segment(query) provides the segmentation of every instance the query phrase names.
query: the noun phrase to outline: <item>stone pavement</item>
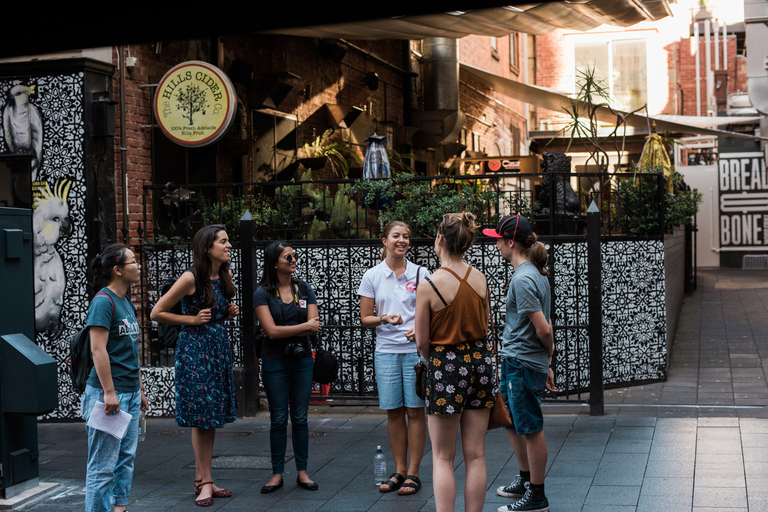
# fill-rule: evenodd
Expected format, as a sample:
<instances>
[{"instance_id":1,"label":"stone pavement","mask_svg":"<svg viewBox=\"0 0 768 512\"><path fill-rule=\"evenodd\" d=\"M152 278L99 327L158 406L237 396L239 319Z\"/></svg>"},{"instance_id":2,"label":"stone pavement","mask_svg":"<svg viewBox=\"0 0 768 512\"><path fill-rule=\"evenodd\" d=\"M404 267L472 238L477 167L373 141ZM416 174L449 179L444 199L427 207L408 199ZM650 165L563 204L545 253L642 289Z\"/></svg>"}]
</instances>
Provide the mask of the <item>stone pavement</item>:
<instances>
[{"instance_id":1,"label":"stone pavement","mask_svg":"<svg viewBox=\"0 0 768 512\"><path fill-rule=\"evenodd\" d=\"M629 511L711 512L768 511L768 389L762 358L768 355L768 271L719 270L699 271L699 289L684 302L667 382L605 391L605 416L590 418L588 406L574 404L546 405L545 429L549 450L546 488L552 512ZM315 406L310 419L310 473L321 487L314 493L296 487L293 461L286 463L285 487L267 496L258 492L269 476L269 436L267 415L237 421L218 432L215 451L214 475L219 485L234 490L232 499L216 499L211 511L434 511L431 452L428 443L420 475L425 487L416 495L405 497L377 492L373 484L372 461L377 443L388 449L385 417L376 408ZM130 512L196 511L192 489L194 472L189 430L176 427L172 419L151 419L146 440L139 445ZM38 512L82 511L86 448L83 425L78 423L40 424L41 481L61 484L44 498L18 508ZM488 487L484 510L493 511L510 501L495 495L495 487L508 483L519 470L504 431L494 429L486 437ZM463 510L464 467L459 448L456 459L457 510Z\"/></svg>"}]
</instances>

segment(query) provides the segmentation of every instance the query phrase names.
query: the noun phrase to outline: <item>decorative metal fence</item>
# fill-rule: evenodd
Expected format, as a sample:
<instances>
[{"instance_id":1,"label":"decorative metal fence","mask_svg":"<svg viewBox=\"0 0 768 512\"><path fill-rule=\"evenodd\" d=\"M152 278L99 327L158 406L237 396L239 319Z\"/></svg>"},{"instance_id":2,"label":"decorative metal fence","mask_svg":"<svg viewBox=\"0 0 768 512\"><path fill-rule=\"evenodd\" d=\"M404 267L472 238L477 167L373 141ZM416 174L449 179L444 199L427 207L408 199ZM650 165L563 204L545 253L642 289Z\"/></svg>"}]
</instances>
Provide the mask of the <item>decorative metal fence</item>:
<instances>
[{"instance_id":1,"label":"decorative metal fence","mask_svg":"<svg viewBox=\"0 0 768 512\"><path fill-rule=\"evenodd\" d=\"M196 229L205 224L223 223L234 241L232 266L238 291L235 301L242 306L244 294L251 294L261 276L264 247L274 239L288 240L300 256L297 276L311 284L317 295L323 326L319 340L339 356L340 376L328 393L332 398L371 399L377 397L373 369L374 331L360 326L357 288L364 272L378 263L381 245L379 234L384 222L395 215L409 216L417 237L412 239L409 259L433 271L439 266L429 234L444 212L468 209L476 213L484 226L493 226L500 215L530 208L540 195L540 175L510 175L414 178L411 182L388 184L397 194L377 182L367 185L345 180L145 187L145 225L153 225L152 233L145 233L140 250L145 277L142 286L143 308L144 364L153 368L158 395L173 389L173 351L159 348L148 313L157 300L163 280L179 276L191 263L190 241ZM656 174L614 175L612 188L607 191L608 175L583 175L603 185L590 192L576 191L580 201L594 200L601 212L603 286L602 297L605 385L614 386L664 379L666 362L664 292L662 179ZM586 215L559 212L553 200L547 215L532 214L541 238L549 247L553 303L552 318L556 341L556 377L561 399L578 398L589 389L589 354L586 230ZM470 263L488 276L493 304L493 314L499 338L503 329L506 290L513 268L501 258L492 240L479 238L467 256ZM249 366L246 334L254 312L242 310L240 317L227 323L236 364ZM240 240L239 219L246 210L254 215L250 240ZM621 180L634 183L635 196L617 194ZM252 269L242 268L245 260L251 260Z\"/></svg>"}]
</instances>

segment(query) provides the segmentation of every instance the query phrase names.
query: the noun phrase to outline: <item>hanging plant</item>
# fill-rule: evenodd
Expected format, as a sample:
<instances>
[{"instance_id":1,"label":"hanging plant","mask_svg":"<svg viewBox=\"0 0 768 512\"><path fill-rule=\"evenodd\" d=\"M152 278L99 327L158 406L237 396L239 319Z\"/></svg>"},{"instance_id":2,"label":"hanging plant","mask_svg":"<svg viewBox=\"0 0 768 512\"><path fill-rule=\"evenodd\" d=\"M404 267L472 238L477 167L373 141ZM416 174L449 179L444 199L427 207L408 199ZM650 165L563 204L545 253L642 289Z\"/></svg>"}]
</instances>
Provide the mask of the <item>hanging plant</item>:
<instances>
[{"instance_id":1,"label":"hanging plant","mask_svg":"<svg viewBox=\"0 0 768 512\"><path fill-rule=\"evenodd\" d=\"M299 160L305 167L316 170L324 167L326 163L330 163L335 173L342 178L347 178L349 173L349 166L348 157L350 157L362 166L362 161L354 149L337 142L329 142L329 139L333 132L333 128L329 128L321 135L317 137L310 143L305 143L302 148L305 157Z\"/></svg>"}]
</instances>

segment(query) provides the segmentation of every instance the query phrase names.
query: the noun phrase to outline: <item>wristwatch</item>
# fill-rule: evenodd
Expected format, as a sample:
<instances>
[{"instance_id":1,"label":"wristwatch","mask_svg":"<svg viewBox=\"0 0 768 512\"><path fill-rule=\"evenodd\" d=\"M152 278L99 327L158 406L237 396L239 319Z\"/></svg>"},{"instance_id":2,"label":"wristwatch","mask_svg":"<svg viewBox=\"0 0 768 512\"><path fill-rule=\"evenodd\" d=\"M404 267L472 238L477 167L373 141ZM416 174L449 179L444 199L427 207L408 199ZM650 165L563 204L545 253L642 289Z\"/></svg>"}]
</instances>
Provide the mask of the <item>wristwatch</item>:
<instances>
[{"instance_id":1,"label":"wristwatch","mask_svg":"<svg viewBox=\"0 0 768 512\"><path fill-rule=\"evenodd\" d=\"M385 315L380 315L379 319L380 323L380 325L382 325L386 322L383 321L383 316Z\"/></svg>"}]
</instances>

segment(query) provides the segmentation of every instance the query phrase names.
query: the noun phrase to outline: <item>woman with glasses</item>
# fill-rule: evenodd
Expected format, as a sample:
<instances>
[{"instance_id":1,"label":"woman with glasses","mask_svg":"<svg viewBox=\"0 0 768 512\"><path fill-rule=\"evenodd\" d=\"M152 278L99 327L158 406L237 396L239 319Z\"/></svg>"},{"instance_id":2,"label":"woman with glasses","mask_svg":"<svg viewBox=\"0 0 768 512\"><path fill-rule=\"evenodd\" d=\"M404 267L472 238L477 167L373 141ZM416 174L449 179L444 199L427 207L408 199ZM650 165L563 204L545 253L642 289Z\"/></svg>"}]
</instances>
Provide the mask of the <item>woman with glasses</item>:
<instances>
[{"instance_id":1,"label":"woman with glasses","mask_svg":"<svg viewBox=\"0 0 768 512\"><path fill-rule=\"evenodd\" d=\"M313 361L309 337L317 334L321 328L315 293L309 285L293 276L296 271L297 257L293 249L286 242L274 241L265 250L263 275L258 288L254 293L254 310L260 325L260 331L263 337L261 352L262 380L269 404L270 416L270 444L273 475L260 491L264 494L272 493L283 486L284 463L287 441L287 422L290 413L292 429L292 440L297 472L297 486L310 491L318 490L318 485L308 476L308 408L313 382Z\"/></svg>"},{"instance_id":2,"label":"woman with glasses","mask_svg":"<svg viewBox=\"0 0 768 512\"><path fill-rule=\"evenodd\" d=\"M494 402L493 388L494 384L493 358L487 339L487 327L490 309L487 280L485 275L464 261L464 255L472 244L477 227L474 214L467 212L446 214L438 227L434 248L442 266L418 286L416 302L416 337L419 353L429 361L426 396L428 423L433 455L433 485L437 512L453 511L455 507L456 486L454 472L454 461L458 433L460 429L466 477L463 509L468 512L482 511L487 485L487 477L484 447L491 408Z\"/></svg>"},{"instance_id":3,"label":"woman with glasses","mask_svg":"<svg viewBox=\"0 0 768 512\"><path fill-rule=\"evenodd\" d=\"M211 506L214 498L231 498L232 491L214 486L211 469L211 463L216 429L236 420L236 397L231 349L224 321L239 315L239 308L231 301L236 292L230 269L230 254L232 246L223 225L211 225L200 229L192 240L193 260L192 268L184 272L165 295L160 298L150 314L152 321L181 326L175 355L176 422L179 426L192 427L192 443L195 456L195 475L194 490L198 497L194 502L199 506ZM181 316L168 311L180 301L182 305Z\"/></svg>"},{"instance_id":4,"label":"woman with glasses","mask_svg":"<svg viewBox=\"0 0 768 512\"><path fill-rule=\"evenodd\" d=\"M95 257L89 268L94 276L93 290L101 288L90 304L86 321L89 331L94 366L91 370L81 402L81 414L87 423L93 414L112 415L124 412L131 415L131 421L123 440L86 425L88 440L85 504L86 512L123 512L128 506L138 438L139 410L149 410L141 379L138 352L139 327L129 295L131 284L140 281L140 269L134 253L124 244L111 244Z\"/></svg>"},{"instance_id":5,"label":"woman with glasses","mask_svg":"<svg viewBox=\"0 0 768 512\"><path fill-rule=\"evenodd\" d=\"M387 411L387 429L396 471L378 488L383 493L398 491L399 495L415 494L421 487L419 469L426 441L426 422L423 400L416 395L415 388L416 377L414 367L418 361L414 332L414 325L416 290L419 281L429 275L425 269L409 261L405 257L410 245L410 228L402 221L391 221L383 230L381 262L366 272L361 281L358 292L361 302L361 322L364 327L376 328L376 346L374 362L380 408Z\"/></svg>"}]
</instances>

